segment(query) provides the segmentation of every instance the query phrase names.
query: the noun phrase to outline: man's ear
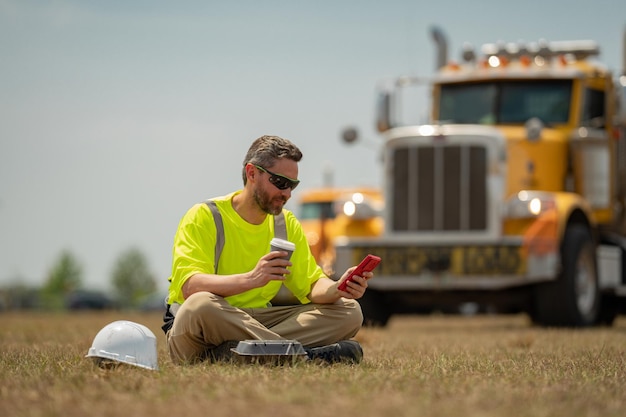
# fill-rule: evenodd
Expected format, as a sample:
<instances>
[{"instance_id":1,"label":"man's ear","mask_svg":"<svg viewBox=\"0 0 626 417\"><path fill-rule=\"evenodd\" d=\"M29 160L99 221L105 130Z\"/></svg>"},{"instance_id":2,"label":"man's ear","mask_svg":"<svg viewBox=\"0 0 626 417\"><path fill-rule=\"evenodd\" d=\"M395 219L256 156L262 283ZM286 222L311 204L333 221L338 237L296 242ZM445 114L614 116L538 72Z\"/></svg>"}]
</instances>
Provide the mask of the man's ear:
<instances>
[{"instance_id":1,"label":"man's ear","mask_svg":"<svg viewBox=\"0 0 626 417\"><path fill-rule=\"evenodd\" d=\"M255 179L256 171L255 166L249 163L245 166L246 175L248 179L249 180L253 180Z\"/></svg>"}]
</instances>

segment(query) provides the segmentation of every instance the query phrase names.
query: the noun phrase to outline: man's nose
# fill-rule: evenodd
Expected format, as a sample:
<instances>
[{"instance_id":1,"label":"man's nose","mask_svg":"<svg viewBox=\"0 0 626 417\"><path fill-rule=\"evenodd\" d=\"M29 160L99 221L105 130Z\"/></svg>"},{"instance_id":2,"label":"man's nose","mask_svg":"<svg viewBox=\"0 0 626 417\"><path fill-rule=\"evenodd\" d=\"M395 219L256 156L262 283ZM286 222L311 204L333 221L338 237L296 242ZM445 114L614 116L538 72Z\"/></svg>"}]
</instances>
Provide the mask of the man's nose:
<instances>
[{"instance_id":1,"label":"man's nose","mask_svg":"<svg viewBox=\"0 0 626 417\"><path fill-rule=\"evenodd\" d=\"M281 190L282 195L288 200L291 197L292 189L289 187L288 186L285 190Z\"/></svg>"}]
</instances>

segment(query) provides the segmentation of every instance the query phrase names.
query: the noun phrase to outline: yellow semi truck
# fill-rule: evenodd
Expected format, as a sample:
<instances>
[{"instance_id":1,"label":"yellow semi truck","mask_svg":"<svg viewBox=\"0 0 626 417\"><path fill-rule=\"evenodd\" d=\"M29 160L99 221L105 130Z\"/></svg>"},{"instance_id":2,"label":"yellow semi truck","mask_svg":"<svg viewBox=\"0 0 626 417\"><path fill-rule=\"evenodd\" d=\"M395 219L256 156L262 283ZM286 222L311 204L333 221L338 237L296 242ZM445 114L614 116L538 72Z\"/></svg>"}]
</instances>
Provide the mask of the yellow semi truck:
<instances>
[{"instance_id":1,"label":"yellow semi truck","mask_svg":"<svg viewBox=\"0 0 626 417\"><path fill-rule=\"evenodd\" d=\"M334 270L335 260L334 240L352 237L381 236L383 229L382 211L384 203L382 193L379 189L372 187L340 187L328 185L315 188L306 189L299 192L297 216L301 224L311 251L317 262L328 276L335 279L339 278ZM298 299L283 285L279 292L272 301L272 305L284 305L299 304Z\"/></svg>"},{"instance_id":2,"label":"yellow semi truck","mask_svg":"<svg viewBox=\"0 0 626 417\"><path fill-rule=\"evenodd\" d=\"M432 31L438 50L438 70L427 82L432 101L429 123L404 125L401 119L406 88L424 80L402 76L380 92L377 125L384 139L384 234L374 238L348 238L336 242L337 271L358 263L369 252L383 259L361 303L366 324L385 325L392 315L458 306L470 302L504 312L526 311L536 324L548 326L588 326L611 323L626 307L626 72L615 76L598 61L599 47L592 41L539 42L528 44L485 44L480 54L467 47L459 63L448 59L446 38L439 28Z\"/></svg>"},{"instance_id":3,"label":"yellow semi truck","mask_svg":"<svg viewBox=\"0 0 626 417\"><path fill-rule=\"evenodd\" d=\"M380 236L383 230L382 212L383 208L383 198L382 193L379 189L372 187L346 187L324 186L304 190L299 198L299 212L298 217L301 223L312 253L327 275L334 277L335 252L334 241L339 238L352 237Z\"/></svg>"}]
</instances>

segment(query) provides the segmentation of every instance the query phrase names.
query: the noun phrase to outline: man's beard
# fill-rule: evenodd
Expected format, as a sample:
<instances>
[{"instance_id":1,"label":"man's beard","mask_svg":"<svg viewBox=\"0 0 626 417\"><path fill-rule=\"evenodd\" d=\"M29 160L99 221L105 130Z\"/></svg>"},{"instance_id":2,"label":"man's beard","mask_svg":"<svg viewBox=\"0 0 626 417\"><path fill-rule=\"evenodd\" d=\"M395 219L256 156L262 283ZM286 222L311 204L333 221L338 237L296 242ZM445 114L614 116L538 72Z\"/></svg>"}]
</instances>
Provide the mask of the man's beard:
<instances>
[{"instance_id":1,"label":"man's beard","mask_svg":"<svg viewBox=\"0 0 626 417\"><path fill-rule=\"evenodd\" d=\"M263 192L262 190L256 189L253 194L254 199L260 209L264 212L268 214L277 215L281 213L283 207L286 203L285 199L281 197L271 199L268 194Z\"/></svg>"}]
</instances>

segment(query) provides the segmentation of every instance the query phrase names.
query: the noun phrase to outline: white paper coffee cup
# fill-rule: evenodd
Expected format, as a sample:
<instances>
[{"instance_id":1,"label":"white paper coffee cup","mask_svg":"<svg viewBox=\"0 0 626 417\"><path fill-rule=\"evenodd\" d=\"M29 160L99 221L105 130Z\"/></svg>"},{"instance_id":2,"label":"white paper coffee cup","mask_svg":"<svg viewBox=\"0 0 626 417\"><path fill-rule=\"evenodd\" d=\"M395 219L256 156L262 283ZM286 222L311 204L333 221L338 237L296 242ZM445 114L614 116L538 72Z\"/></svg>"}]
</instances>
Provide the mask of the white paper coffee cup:
<instances>
[{"instance_id":1,"label":"white paper coffee cup","mask_svg":"<svg viewBox=\"0 0 626 417\"><path fill-rule=\"evenodd\" d=\"M277 238L273 238L270 243L271 251L284 251L289 253L285 259L289 260L292 254L295 249L295 244L289 241Z\"/></svg>"}]
</instances>

